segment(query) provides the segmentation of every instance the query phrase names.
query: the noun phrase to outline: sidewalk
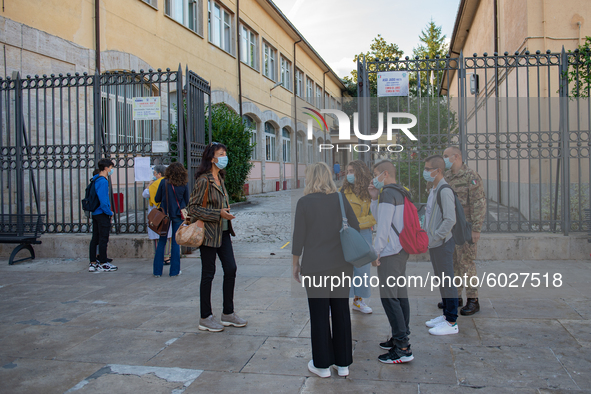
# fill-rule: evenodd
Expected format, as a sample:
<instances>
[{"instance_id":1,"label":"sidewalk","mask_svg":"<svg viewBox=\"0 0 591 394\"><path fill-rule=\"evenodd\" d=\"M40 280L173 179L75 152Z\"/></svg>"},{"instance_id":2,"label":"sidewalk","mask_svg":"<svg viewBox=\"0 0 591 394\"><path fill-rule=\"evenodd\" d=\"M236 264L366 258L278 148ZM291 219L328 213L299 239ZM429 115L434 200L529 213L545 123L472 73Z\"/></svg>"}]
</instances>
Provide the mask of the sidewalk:
<instances>
[{"instance_id":1,"label":"sidewalk","mask_svg":"<svg viewBox=\"0 0 591 394\"><path fill-rule=\"evenodd\" d=\"M376 357L384 352L377 344L389 337L389 326L375 287L370 304L375 313L368 315L352 312L354 359L349 378L321 379L308 373L307 363L311 357L309 319L306 299L291 276L291 244L281 249L291 239L290 192L253 196L254 203L232 210L236 215L234 246L238 267L235 295L235 311L250 322L246 328L227 328L222 334L198 331L200 266L199 252L182 259L182 275L177 278L167 277L168 267L161 278L152 277L151 259L116 259L117 272L89 273L86 259L39 259L8 266L6 259L0 262L0 393L145 393L362 393L591 393L591 263L587 260L478 261L478 273L547 273L562 273L561 288L520 287L513 288L483 287L480 291L481 311L472 317L459 316L459 335L436 337L429 335L424 322L441 313L436 306L440 295L427 288L410 288L411 340L415 361L401 365L381 364ZM222 302L222 270L219 264L211 295L215 314L219 318ZM407 275L425 275L432 270L430 262L408 262Z\"/></svg>"},{"instance_id":2,"label":"sidewalk","mask_svg":"<svg viewBox=\"0 0 591 394\"><path fill-rule=\"evenodd\" d=\"M561 272L564 277L563 287L556 289L512 288L482 288L480 296L482 311L472 317L459 317L460 334L437 338L428 334L423 322L440 313L436 306L438 298L425 289L411 289L411 340L416 360L404 365L384 365L375 359L383 352L377 343L388 337L388 323L375 292L371 304L375 313L366 316L353 311L354 363L349 377L324 379L311 376L306 366L311 356L306 299L292 297L291 263L288 248L271 252L254 250L253 245L238 244L235 251L239 265L235 300L237 313L250 321L246 328L227 328L222 334L198 331L200 263L196 257L183 259L180 277L152 277L150 260L118 260L119 271L110 273L88 273L85 260L37 260L10 266L0 261L0 392L7 393L233 393L305 393L384 392L415 393L474 392L473 388L481 388L478 393L548 393L591 388L591 317L590 263L586 262L488 262L478 264L479 272ZM214 314L221 314L221 266L213 287ZM432 267L426 262L409 263L408 275L425 274Z\"/></svg>"}]
</instances>

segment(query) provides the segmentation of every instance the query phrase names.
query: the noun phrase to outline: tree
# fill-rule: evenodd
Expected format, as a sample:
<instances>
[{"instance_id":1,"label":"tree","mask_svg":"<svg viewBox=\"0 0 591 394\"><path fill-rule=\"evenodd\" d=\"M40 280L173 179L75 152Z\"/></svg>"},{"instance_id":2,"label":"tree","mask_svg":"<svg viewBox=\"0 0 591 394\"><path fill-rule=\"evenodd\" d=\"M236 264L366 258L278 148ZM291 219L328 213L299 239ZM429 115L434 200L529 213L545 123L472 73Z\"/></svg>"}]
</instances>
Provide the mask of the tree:
<instances>
[{"instance_id":1,"label":"tree","mask_svg":"<svg viewBox=\"0 0 591 394\"><path fill-rule=\"evenodd\" d=\"M574 52L574 56L569 56L569 68L567 74L569 85L573 84L573 86L570 90L569 94L573 97L589 98L591 90L591 37L586 35L584 44L579 46L577 51ZM573 53L570 49L568 53Z\"/></svg>"},{"instance_id":2,"label":"tree","mask_svg":"<svg viewBox=\"0 0 591 394\"><path fill-rule=\"evenodd\" d=\"M396 43L388 43L379 33L376 39L375 37L370 45L370 51L353 56L355 64L361 58L365 57L366 61L374 61L377 59L383 60L388 59L392 60L403 55L403 52ZM375 96L377 95L377 73L373 73L369 75L370 89L370 95ZM344 77L345 85L349 87L352 84L357 85L357 71L356 69L351 72L352 77ZM376 65L370 65L370 70L376 70ZM382 71L387 71L387 69L383 69ZM355 85L355 94L357 89Z\"/></svg>"},{"instance_id":3,"label":"tree","mask_svg":"<svg viewBox=\"0 0 591 394\"><path fill-rule=\"evenodd\" d=\"M446 37L442 32L442 27L436 25L432 18L431 20L423 30L419 36L420 45L413 49L413 54L415 58L424 59L431 59L444 58L448 51L448 45L446 42ZM445 65L443 61L429 61L424 64L430 66L421 68L433 69L430 71L423 71L411 74L410 83L411 88L414 88L416 94L422 97L429 96L438 95L439 85L443 76Z\"/></svg>"},{"instance_id":4,"label":"tree","mask_svg":"<svg viewBox=\"0 0 591 394\"><path fill-rule=\"evenodd\" d=\"M251 132L247 124L240 116L222 103L212 106L211 116L212 122L212 137L214 141L224 144L227 148L227 154L229 158L229 163L225 170L225 185L230 197L233 202L244 200L243 191L243 187L250 171L253 165L251 162L251 153L253 146L251 143ZM205 129L208 130L209 117L206 117L206 124Z\"/></svg>"}]
</instances>

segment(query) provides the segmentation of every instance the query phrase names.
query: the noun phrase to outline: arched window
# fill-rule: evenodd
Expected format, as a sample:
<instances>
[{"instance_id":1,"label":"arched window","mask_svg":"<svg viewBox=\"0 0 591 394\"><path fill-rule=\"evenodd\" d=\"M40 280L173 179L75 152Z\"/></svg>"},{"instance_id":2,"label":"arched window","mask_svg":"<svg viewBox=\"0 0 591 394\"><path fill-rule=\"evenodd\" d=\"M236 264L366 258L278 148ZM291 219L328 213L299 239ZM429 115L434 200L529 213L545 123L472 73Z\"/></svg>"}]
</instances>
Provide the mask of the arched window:
<instances>
[{"instance_id":1,"label":"arched window","mask_svg":"<svg viewBox=\"0 0 591 394\"><path fill-rule=\"evenodd\" d=\"M251 160L256 160L257 158L257 150L256 146L257 140L257 131L256 122L249 116L244 114L243 119L247 128L250 129L251 133L251 143L252 147L251 156Z\"/></svg>"},{"instance_id":2,"label":"arched window","mask_svg":"<svg viewBox=\"0 0 591 394\"><path fill-rule=\"evenodd\" d=\"M270 122L265 122L265 131L266 153L266 161L277 161L276 152L276 130Z\"/></svg>"},{"instance_id":3,"label":"arched window","mask_svg":"<svg viewBox=\"0 0 591 394\"><path fill-rule=\"evenodd\" d=\"M291 162L291 138L289 129L287 127L283 127L282 132L282 137L283 157L283 161L286 162Z\"/></svg>"},{"instance_id":4,"label":"arched window","mask_svg":"<svg viewBox=\"0 0 591 394\"><path fill-rule=\"evenodd\" d=\"M311 164L314 162L314 153L313 142L314 141L308 140L308 163Z\"/></svg>"},{"instance_id":5,"label":"arched window","mask_svg":"<svg viewBox=\"0 0 591 394\"><path fill-rule=\"evenodd\" d=\"M303 156L303 136L300 134L298 134L297 137L297 159L298 163L303 163L305 158Z\"/></svg>"}]
</instances>

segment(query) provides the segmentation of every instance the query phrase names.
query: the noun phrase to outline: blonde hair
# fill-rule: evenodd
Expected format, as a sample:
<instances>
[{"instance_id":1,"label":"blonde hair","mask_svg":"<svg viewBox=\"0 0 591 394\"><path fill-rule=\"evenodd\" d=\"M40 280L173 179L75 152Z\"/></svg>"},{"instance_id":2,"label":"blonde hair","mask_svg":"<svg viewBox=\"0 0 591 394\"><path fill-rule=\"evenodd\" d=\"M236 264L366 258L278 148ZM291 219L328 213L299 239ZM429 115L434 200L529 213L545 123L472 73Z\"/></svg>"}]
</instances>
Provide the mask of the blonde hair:
<instances>
[{"instance_id":1,"label":"blonde hair","mask_svg":"<svg viewBox=\"0 0 591 394\"><path fill-rule=\"evenodd\" d=\"M333 180L331 171L327 164L323 162L321 162L311 165L306 168L306 173L304 195L315 193L321 193L328 194L337 192L336 186Z\"/></svg>"}]
</instances>

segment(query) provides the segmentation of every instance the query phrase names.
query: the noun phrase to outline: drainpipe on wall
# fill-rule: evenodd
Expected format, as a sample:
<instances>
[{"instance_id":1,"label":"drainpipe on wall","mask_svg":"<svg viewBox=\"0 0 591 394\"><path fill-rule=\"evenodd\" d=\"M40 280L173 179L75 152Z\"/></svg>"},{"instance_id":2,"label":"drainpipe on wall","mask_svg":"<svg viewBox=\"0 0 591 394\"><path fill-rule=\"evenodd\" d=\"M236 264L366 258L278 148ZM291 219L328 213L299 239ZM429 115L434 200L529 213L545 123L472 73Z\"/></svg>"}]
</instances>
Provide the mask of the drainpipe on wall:
<instances>
[{"instance_id":1,"label":"drainpipe on wall","mask_svg":"<svg viewBox=\"0 0 591 394\"><path fill-rule=\"evenodd\" d=\"M296 60L296 45L302 41L301 37L298 41L294 42L293 55L294 73L293 71L294 85L293 93L294 99L293 107L294 109L294 119L295 141L295 184L292 188L298 189L299 174L298 147L298 141L297 118L297 76L296 69L297 65Z\"/></svg>"},{"instance_id":2,"label":"drainpipe on wall","mask_svg":"<svg viewBox=\"0 0 591 394\"><path fill-rule=\"evenodd\" d=\"M328 73L330 71L328 70L324 72L323 77L323 97L322 97L324 104L323 106L325 107L326 105L326 98L325 79L326 73ZM327 130L325 130L324 135L324 142L326 145L327 141L326 136ZM325 163L327 162L326 155L326 149L324 149L324 159Z\"/></svg>"},{"instance_id":3,"label":"drainpipe on wall","mask_svg":"<svg viewBox=\"0 0 591 394\"><path fill-rule=\"evenodd\" d=\"M239 5L241 0L237 0L236 13L237 17L237 35L236 33L237 41L237 56L236 56L238 67L238 87L239 91L238 95L239 101L239 112L241 119L243 115L242 102L242 94L241 71L241 62L240 58L241 54L240 25L240 9Z\"/></svg>"},{"instance_id":4,"label":"drainpipe on wall","mask_svg":"<svg viewBox=\"0 0 591 394\"><path fill-rule=\"evenodd\" d=\"M100 7L99 0L95 0L95 40L96 38L95 47L95 66L96 70L100 75Z\"/></svg>"}]
</instances>

